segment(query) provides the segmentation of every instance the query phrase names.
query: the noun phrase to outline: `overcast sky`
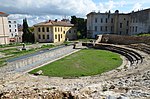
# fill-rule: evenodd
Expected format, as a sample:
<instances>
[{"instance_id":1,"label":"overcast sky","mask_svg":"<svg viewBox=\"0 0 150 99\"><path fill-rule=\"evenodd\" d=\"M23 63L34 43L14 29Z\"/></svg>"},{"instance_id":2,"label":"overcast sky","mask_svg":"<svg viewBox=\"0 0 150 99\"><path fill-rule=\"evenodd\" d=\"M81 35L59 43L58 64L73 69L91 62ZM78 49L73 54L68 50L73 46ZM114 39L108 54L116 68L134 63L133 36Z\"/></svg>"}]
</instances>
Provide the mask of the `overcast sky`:
<instances>
[{"instance_id":1,"label":"overcast sky","mask_svg":"<svg viewBox=\"0 0 150 99\"><path fill-rule=\"evenodd\" d=\"M0 12L4 12L10 14L9 17L11 19L16 19L18 23L22 23L22 19L26 17L28 19L28 23L31 27L34 24L51 19L61 19L67 17L65 18L70 18L70 16L75 15L79 17L87 18L86 17L86 15L92 11L96 11L96 12L100 11L101 12L105 12L109 10L111 10L111 12L113 12L118 9L121 12L125 13L133 11L133 10L136 11L139 9L143 9L150 8L150 1L148 0L0 0Z\"/></svg>"}]
</instances>

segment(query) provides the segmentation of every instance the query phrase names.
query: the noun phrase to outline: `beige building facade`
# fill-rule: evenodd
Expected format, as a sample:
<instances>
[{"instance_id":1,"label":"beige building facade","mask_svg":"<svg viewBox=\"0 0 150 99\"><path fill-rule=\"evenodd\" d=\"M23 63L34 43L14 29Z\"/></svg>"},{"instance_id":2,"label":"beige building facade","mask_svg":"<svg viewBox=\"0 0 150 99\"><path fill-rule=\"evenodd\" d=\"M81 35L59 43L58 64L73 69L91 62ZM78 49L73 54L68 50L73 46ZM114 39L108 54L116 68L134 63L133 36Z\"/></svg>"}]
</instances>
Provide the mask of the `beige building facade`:
<instances>
[{"instance_id":1,"label":"beige building facade","mask_svg":"<svg viewBox=\"0 0 150 99\"><path fill-rule=\"evenodd\" d=\"M150 9L145 9L140 11L128 13L127 14L123 13L119 13L118 9L117 11L116 9L115 13L111 13L110 11L105 13L99 13L101 12L95 13L97 12L92 12L88 14L87 15L87 37L90 38L95 38L97 35L102 34L109 34L126 35L134 35L140 33L146 33L150 32Z\"/></svg>"},{"instance_id":2,"label":"beige building facade","mask_svg":"<svg viewBox=\"0 0 150 99\"><path fill-rule=\"evenodd\" d=\"M38 24L34 25L34 31L35 41L38 42L50 42L55 43L64 42L68 37L70 40L75 39L77 38L76 31L76 30L73 24L71 24L65 21L59 21L55 20L55 21L50 20L46 22L42 22Z\"/></svg>"},{"instance_id":3,"label":"beige building facade","mask_svg":"<svg viewBox=\"0 0 150 99\"><path fill-rule=\"evenodd\" d=\"M0 44L9 44L9 32L8 21L8 17L7 19L8 14L1 12L0 13Z\"/></svg>"}]
</instances>

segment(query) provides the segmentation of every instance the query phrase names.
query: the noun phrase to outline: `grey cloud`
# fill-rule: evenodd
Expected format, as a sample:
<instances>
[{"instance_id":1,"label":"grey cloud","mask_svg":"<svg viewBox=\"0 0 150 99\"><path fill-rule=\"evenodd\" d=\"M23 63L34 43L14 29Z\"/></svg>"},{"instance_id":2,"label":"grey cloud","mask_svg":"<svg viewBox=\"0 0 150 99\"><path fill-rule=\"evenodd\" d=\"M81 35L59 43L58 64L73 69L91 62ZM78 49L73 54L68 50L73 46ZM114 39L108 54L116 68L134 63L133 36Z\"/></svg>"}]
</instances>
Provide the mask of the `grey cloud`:
<instances>
[{"instance_id":1,"label":"grey cloud","mask_svg":"<svg viewBox=\"0 0 150 99\"><path fill-rule=\"evenodd\" d=\"M132 3L132 5L136 4L134 0L130 1L132 0L110 0L106 2L100 2L100 0L97 4L92 1L94 0L0 0L0 11L6 12L6 13L10 14L9 18L15 19L18 20L19 23L21 23L23 18L27 17L30 24L31 25L35 24L33 23L38 23L38 22L50 19L60 18L61 20L62 16L69 16L74 15L82 17L83 17L87 16L85 15L92 11L99 11L104 12L110 10L115 10L119 8L120 7L126 7L128 3ZM143 0L141 1L143 2L147 0ZM140 2L141 0L139 0L137 1Z\"/></svg>"}]
</instances>

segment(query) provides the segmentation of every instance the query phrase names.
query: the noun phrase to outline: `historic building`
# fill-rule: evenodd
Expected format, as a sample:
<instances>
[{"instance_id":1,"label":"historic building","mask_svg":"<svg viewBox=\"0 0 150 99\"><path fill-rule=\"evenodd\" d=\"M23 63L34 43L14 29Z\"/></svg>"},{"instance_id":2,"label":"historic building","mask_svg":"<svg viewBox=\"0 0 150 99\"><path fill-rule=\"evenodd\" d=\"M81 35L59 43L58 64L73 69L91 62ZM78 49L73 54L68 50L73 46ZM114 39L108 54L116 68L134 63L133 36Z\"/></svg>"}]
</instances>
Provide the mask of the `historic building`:
<instances>
[{"instance_id":1,"label":"historic building","mask_svg":"<svg viewBox=\"0 0 150 99\"><path fill-rule=\"evenodd\" d=\"M50 20L46 22L37 23L39 24L34 25L34 31L35 41L38 42L51 42L55 43L59 42L63 42L68 38L70 40L76 39L77 38L76 29L73 24L70 23L64 20L60 21L55 20L55 21Z\"/></svg>"},{"instance_id":2,"label":"historic building","mask_svg":"<svg viewBox=\"0 0 150 99\"><path fill-rule=\"evenodd\" d=\"M22 42L23 29L23 25L19 24L18 25L18 33L17 37L16 42Z\"/></svg>"},{"instance_id":3,"label":"historic building","mask_svg":"<svg viewBox=\"0 0 150 99\"><path fill-rule=\"evenodd\" d=\"M18 40L17 41L18 37L18 28L16 20L10 20L9 18L8 22L9 28L9 34L10 42L17 42Z\"/></svg>"},{"instance_id":4,"label":"historic building","mask_svg":"<svg viewBox=\"0 0 150 99\"><path fill-rule=\"evenodd\" d=\"M9 44L9 32L8 23L8 19L7 16L9 15L3 12L0 12L0 44Z\"/></svg>"},{"instance_id":5,"label":"historic building","mask_svg":"<svg viewBox=\"0 0 150 99\"><path fill-rule=\"evenodd\" d=\"M146 33L150 32L150 9L145 9L140 11L128 13L127 14L123 13L119 13L118 9L117 11L116 9L115 13L111 13L110 11L105 13L99 13L101 12L95 13L97 12L92 12L88 14L87 15L87 37L90 38L94 38L97 36L95 35L104 34L109 34L126 35L134 35L140 33Z\"/></svg>"}]
</instances>

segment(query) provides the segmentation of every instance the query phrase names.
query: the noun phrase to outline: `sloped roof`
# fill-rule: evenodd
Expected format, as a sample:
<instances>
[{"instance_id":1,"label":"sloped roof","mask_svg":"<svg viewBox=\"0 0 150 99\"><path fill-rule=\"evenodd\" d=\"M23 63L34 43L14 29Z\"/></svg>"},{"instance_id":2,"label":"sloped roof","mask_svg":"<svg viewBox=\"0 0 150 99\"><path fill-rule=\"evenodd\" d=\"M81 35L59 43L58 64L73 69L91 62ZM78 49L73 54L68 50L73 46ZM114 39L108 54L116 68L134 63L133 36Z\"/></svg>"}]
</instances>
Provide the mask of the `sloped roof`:
<instances>
[{"instance_id":1,"label":"sloped roof","mask_svg":"<svg viewBox=\"0 0 150 99\"><path fill-rule=\"evenodd\" d=\"M74 26L74 24L69 23L65 21L54 21L50 20L46 22L42 22L34 25L35 26Z\"/></svg>"},{"instance_id":2,"label":"sloped roof","mask_svg":"<svg viewBox=\"0 0 150 99\"><path fill-rule=\"evenodd\" d=\"M3 12L0 12L0 16L7 16L10 15Z\"/></svg>"},{"instance_id":3,"label":"sloped roof","mask_svg":"<svg viewBox=\"0 0 150 99\"><path fill-rule=\"evenodd\" d=\"M1 12L0 13L1 14L5 14L7 13Z\"/></svg>"}]
</instances>

